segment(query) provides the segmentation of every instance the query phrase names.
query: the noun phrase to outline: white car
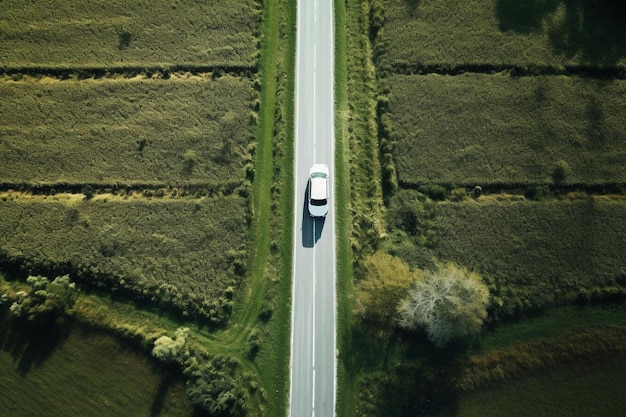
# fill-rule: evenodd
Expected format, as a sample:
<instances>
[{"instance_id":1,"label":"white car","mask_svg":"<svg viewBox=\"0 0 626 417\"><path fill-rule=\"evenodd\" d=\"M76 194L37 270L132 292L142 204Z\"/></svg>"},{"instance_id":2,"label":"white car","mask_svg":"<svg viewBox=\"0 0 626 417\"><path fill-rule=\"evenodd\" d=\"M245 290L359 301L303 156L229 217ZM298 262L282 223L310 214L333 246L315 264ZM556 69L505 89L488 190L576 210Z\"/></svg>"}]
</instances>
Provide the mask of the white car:
<instances>
[{"instance_id":1,"label":"white car","mask_svg":"<svg viewBox=\"0 0 626 417\"><path fill-rule=\"evenodd\" d=\"M329 208L329 167L325 164L316 164L311 167L307 189L308 207L309 215L312 217L324 217L327 215Z\"/></svg>"}]
</instances>

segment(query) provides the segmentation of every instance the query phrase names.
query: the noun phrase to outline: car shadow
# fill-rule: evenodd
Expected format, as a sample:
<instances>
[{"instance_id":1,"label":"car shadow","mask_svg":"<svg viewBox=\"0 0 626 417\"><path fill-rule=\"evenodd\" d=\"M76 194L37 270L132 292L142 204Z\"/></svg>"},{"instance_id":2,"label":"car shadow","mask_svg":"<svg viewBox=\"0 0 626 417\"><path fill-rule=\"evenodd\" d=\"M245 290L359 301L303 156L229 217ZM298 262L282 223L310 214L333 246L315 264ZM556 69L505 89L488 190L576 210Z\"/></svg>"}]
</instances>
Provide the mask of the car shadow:
<instances>
[{"instance_id":1,"label":"car shadow","mask_svg":"<svg viewBox=\"0 0 626 417\"><path fill-rule=\"evenodd\" d=\"M308 187L305 187L304 203L303 204L301 229L302 235L302 245L306 248L312 248L321 237L322 232L325 222L326 217L310 217L308 210Z\"/></svg>"}]
</instances>

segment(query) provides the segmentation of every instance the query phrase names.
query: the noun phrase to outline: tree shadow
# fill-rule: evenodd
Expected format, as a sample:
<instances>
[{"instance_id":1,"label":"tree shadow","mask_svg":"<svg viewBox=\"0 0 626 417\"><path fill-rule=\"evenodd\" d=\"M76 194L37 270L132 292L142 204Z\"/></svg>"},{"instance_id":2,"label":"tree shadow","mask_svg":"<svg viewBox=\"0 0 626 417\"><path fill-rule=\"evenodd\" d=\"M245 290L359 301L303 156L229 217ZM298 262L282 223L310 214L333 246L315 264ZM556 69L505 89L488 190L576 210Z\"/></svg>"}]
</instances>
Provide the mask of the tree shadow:
<instances>
[{"instance_id":1,"label":"tree shadow","mask_svg":"<svg viewBox=\"0 0 626 417\"><path fill-rule=\"evenodd\" d=\"M25 375L34 367L40 367L54 352L58 348L64 343L72 330L73 325L66 323L58 323L55 319L33 321L33 322L20 318L3 317L0 321L0 329L2 329L0 340L0 348L4 351L10 353L13 359L17 364L18 371L21 376Z\"/></svg>"},{"instance_id":2,"label":"tree shadow","mask_svg":"<svg viewBox=\"0 0 626 417\"><path fill-rule=\"evenodd\" d=\"M522 2L515 0L497 0L495 10L501 31L509 31L526 34L543 31L547 32L554 53L562 55L569 59L577 57L584 64L596 66L613 66L626 55L626 3L609 0L530 0ZM561 5L559 12L555 13Z\"/></svg>"},{"instance_id":3,"label":"tree shadow","mask_svg":"<svg viewBox=\"0 0 626 417\"><path fill-rule=\"evenodd\" d=\"M382 334L374 328L364 325L353 328L348 345L349 352L342 357L350 379L358 381L366 391L374 386L374 391L367 392L361 400L369 404L364 406L371 411L376 409L375 415L396 416L455 416L458 409L458 393L457 382L462 375L467 346L461 345L452 345L444 349L434 347L421 333L413 333L396 330Z\"/></svg>"},{"instance_id":4,"label":"tree shadow","mask_svg":"<svg viewBox=\"0 0 626 417\"><path fill-rule=\"evenodd\" d=\"M176 383L180 380L180 373L171 367L168 367L165 371L162 377L157 390L153 399L150 410L150 417L156 417L160 416L167 398L167 394L170 388Z\"/></svg>"},{"instance_id":5,"label":"tree shadow","mask_svg":"<svg viewBox=\"0 0 626 417\"><path fill-rule=\"evenodd\" d=\"M544 16L555 11L557 7L563 0L528 0L524 1L514 0L497 0L495 7L495 11L499 22L499 29L504 32L509 31L526 34L541 31Z\"/></svg>"},{"instance_id":6,"label":"tree shadow","mask_svg":"<svg viewBox=\"0 0 626 417\"><path fill-rule=\"evenodd\" d=\"M408 14L412 17L416 17L418 9L421 2L421 0L405 0L405 2Z\"/></svg>"}]
</instances>

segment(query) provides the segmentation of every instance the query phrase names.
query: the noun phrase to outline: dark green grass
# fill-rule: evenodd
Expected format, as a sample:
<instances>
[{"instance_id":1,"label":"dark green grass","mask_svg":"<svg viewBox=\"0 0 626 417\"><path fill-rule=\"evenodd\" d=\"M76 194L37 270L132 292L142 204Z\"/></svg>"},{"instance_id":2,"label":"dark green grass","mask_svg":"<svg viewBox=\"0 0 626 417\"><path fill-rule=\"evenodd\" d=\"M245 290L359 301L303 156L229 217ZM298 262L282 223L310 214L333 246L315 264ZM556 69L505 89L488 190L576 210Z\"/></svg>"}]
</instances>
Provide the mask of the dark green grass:
<instances>
[{"instance_id":1,"label":"dark green grass","mask_svg":"<svg viewBox=\"0 0 626 417\"><path fill-rule=\"evenodd\" d=\"M581 416L603 416L610 417L622 415L626 412L626 401L622 391L626 383L626 358L621 355L613 358L569 364L549 371L527 376L488 388L461 394L458 398L457 411L451 415L459 417L482 416L502 417L531 416Z\"/></svg>"},{"instance_id":2,"label":"dark green grass","mask_svg":"<svg viewBox=\"0 0 626 417\"><path fill-rule=\"evenodd\" d=\"M0 202L0 248L7 259L15 259L33 269L45 271L51 267L56 272L68 272L80 275L82 280L104 287L129 289L141 296L164 300L168 304L191 314L199 314L217 321L223 320L229 311L233 289L239 285L246 258L245 241L247 204L245 199L236 195L217 198L191 199L125 199L118 197L110 201L104 199L59 201L52 197L6 199Z\"/></svg>"},{"instance_id":3,"label":"dark green grass","mask_svg":"<svg viewBox=\"0 0 626 417\"><path fill-rule=\"evenodd\" d=\"M622 326L626 325L626 306L622 303L609 303L605 304L576 306L572 305L562 306L556 308L548 309L540 314L515 321L498 324L495 328L484 331L476 350L481 352L500 349L516 344L527 342L538 339L545 339L569 332L573 332L596 327L615 325Z\"/></svg>"},{"instance_id":4,"label":"dark green grass","mask_svg":"<svg viewBox=\"0 0 626 417\"><path fill-rule=\"evenodd\" d=\"M385 11L384 31L389 42L389 57L392 63L439 65L475 64L524 66L528 65L555 66L584 64L597 66L626 65L626 27L623 22L626 15L625 6L608 1L574 0L537 0L522 2L512 0L382 0Z\"/></svg>"},{"instance_id":5,"label":"dark green grass","mask_svg":"<svg viewBox=\"0 0 626 417\"><path fill-rule=\"evenodd\" d=\"M216 79L179 75L166 80L141 77L130 79L69 80L59 81L45 78L37 81L27 78L17 82L4 78L0 83L0 153L0 181L23 183L67 182L74 183L161 183L202 182L216 184L239 182L244 179L244 159L253 134L250 120L251 104L255 95L249 79L227 76Z\"/></svg>"},{"instance_id":6,"label":"dark green grass","mask_svg":"<svg viewBox=\"0 0 626 417\"><path fill-rule=\"evenodd\" d=\"M70 328L29 331L23 325L16 334L7 323L3 323L0 329L0 391L0 414L13 417L40 416L72 416L87 415L110 416L190 416L194 413L180 380L158 368L156 363L147 356L110 336L96 331L89 331L77 326Z\"/></svg>"},{"instance_id":7,"label":"dark green grass","mask_svg":"<svg viewBox=\"0 0 626 417\"><path fill-rule=\"evenodd\" d=\"M502 299L504 310L509 312L549 305L555 302L572 301L580 297L586 299L605 291L623 293L624 266L624 254L626 250L626 202L622 200L611 200L595 198L581 200L538 203L527 201L493 201L477 204L471 201L464 203L445 203L436 205L433 227L436 237L433 254L442 261L450 260L475 270L493 284L492 294Z\"/></svg>"},{"instance_id":8,"label":"dark green grass","mask_svg":"<svg viewBox=\"0 0 626 417\"><path fill-rule=\"evenodd\" d=\"M0 66L17 67L108 67L131 66L204 65L219 66L256 66L256 39L259 23L257 4L252 0L241 1L181 2L140 2L124 0L101 2L92 2L84 0L69 2L50 0L27 3L20 1L3 1L0 17Z\"/></svg>"},{"instance_id":9,"label":"dark green grass","mask_svg":"<svg viewBox=\"0 0 626 417\"><path fill-rule=\"evenodd\" d=\"M391 111L397 136L397 145L394 152L399 180L405 184L449 184L466 185L554 183L554 169L560 161L565 161L570 168L559 182L585 184L620 183L626 178L625 126L626 122L626 82L593 80L574 77L512 77L505 74L488 75L472 74L446 76L433 75L397 75L390 77L392 93Z\"/></svg>"}]
</instances>

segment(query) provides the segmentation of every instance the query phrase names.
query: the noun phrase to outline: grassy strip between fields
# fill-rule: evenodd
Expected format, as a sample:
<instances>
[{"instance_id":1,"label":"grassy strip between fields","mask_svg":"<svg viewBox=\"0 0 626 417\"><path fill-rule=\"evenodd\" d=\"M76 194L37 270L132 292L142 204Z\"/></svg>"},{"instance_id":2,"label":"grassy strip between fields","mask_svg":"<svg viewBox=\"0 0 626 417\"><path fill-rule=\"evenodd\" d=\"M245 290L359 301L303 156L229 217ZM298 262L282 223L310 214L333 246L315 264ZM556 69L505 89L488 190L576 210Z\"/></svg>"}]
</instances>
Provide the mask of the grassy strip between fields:
<instances>
[{"instance_id":1,"label":"grassy strip between fields","mask_svg":"<svg viewBox=\"0 0 626 417\"><path fill-rule=\"evenodd\" d=\"M336 32L336 88L336 153L335 157L336 177L337 255L337 272L339 348L337 414L344 416L354 415L358 373L353 366L352 358L356 348L353 333L352 308L353 261L376 248L385 228L378 136L377 115L377 80L371 58L372 51L368 34L370 8L367 2L349 1L344 4L335 4L336 20L335 24Z\"/></svg>"},{"instance_id":2,"label":"grassy strip between fields","mask_svg":"<svg viewBox=\"0 0 626 417\"><path fill-rule=\"evenodd\" d=\"M336 244L337 312L337 349L341 357L347 354L351 339L352 311L351 295L352 287L352 255L349 237L351 233L350 199L348 158L349 148L347 143L348 131L348 93L347 89L348 75L346 60L347 49L346 8L344 2L334 2L335 28L335 86L334 90L335 98L335 189L335 211L337 240ZM336 414L340 416L346 416L354 395L352 382L343 360L339 360L338 365L336 383Z\"/></svg>"}]
</instances>

